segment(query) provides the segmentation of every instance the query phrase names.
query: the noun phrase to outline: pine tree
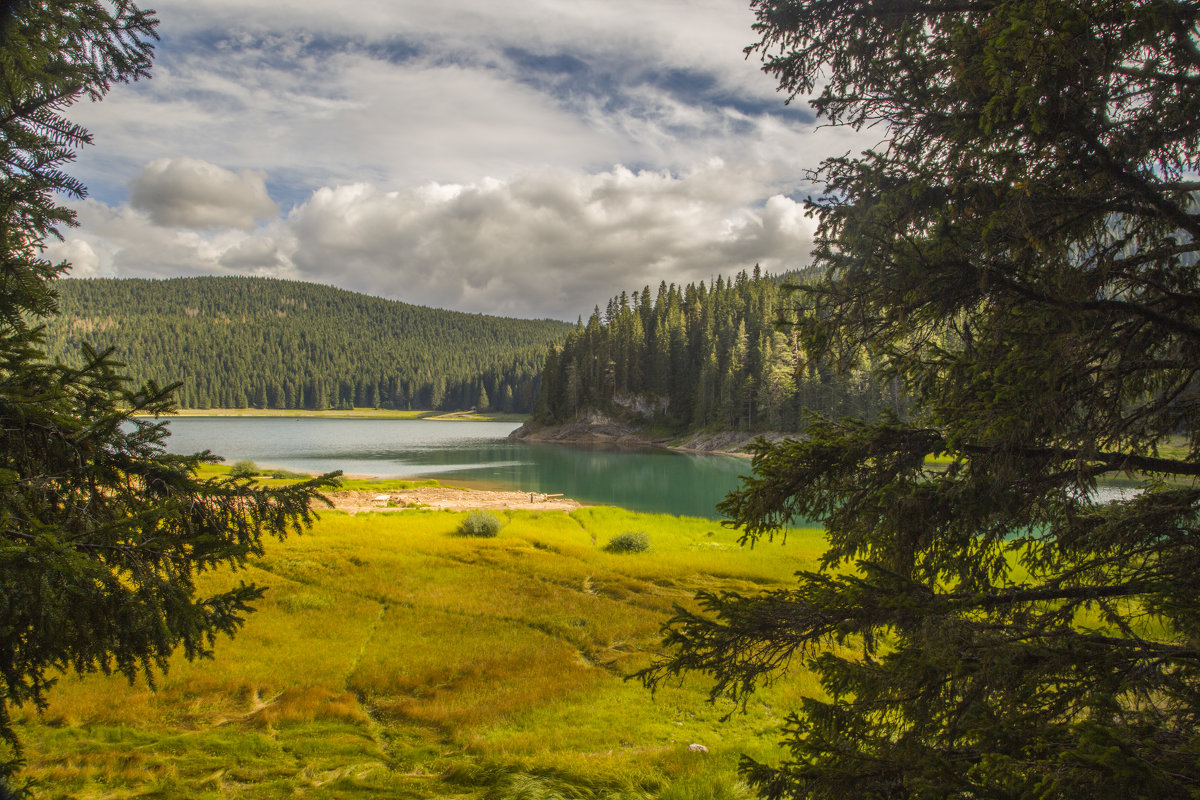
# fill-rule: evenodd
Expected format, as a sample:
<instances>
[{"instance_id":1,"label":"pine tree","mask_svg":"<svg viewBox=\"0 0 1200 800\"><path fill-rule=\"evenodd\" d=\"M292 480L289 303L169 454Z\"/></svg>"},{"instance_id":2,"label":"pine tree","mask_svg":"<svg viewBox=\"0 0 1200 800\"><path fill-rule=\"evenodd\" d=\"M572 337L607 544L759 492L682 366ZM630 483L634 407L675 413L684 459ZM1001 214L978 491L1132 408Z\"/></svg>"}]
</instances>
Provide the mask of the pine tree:
<instances>
[{"instance_id":1,"label":"pine tree","mask_svg":"<svg viewBox=\"0 0 1200 800\"><path fill-rule=\"evenodd\" d=\"M796 588L762 595L705 594L702 613L680 612L668 628L669 654L645 678L697 670L715 678L715 692L745 699L754 687L792 665L807 664L821 679L825 697L807 699L784 733L787 755L781 764L743 763L746 778L767 798L1160 798L1200 796L1200 391L1200 181L1200 9L1194 3L1067 0L882 3L872 0L754 0L766 67L792 95L819 89L814 106L827 122L887 131L888 143L859 157L832 159L822 168L827 190L812 206L819 220L817 264L828 273L801 290L799 326L806 350L834 366L867 365L882 382L901 380L914 405L908 419L814 420L802 440L758 448L753 475L721 508L755 540L798 518L823 520L829 544L820 570L802 574ZM1093 493L1104 477L1125 477L1138 493L1106 502Z\"/></svg>"},{"instance_id":2,"label":"pine tree","mask_svg":"<svg viewBox=\"0 0 1200 800\"><path fill-rule=\"evenodd\" d=\"M21 751L8 714L13 705L42 704L58 670L122 672L131 678L166 668L168 657L179 648L190 658L210 655L217 634L236 632L262 590L250 584L209 596L197 595L196 575L261 553L263 537L297 531L311 522L310 504L335 476L269 492L244 480L196 479L198 465L217 459L206 453L186 457L165 453L166 426L154 418L174 410L170 391L151 384L132 389L111 353L84 348L80 366L73 368L43 358L41 321L55 311L54 279L68 267L42 258L44 244L75 219L55 195L82 197L85 188L62 170L78 147L91 141L87 131L64 118L63 111L82 96L98 101L115 84L148 76L157 19L130 3L89 0L10 2L0 7L0 316L0 738L11 754L0 766L0 795L10 794Z\"/></svg>"}]
</instances>

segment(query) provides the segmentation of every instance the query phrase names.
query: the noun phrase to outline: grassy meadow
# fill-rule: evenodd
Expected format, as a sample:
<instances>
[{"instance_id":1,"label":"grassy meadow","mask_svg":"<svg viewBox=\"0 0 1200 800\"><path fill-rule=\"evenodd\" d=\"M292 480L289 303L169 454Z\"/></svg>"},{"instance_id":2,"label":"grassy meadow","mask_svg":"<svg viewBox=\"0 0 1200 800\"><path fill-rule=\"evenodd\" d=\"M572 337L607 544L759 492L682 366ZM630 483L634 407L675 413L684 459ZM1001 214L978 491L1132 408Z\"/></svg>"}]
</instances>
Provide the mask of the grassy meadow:
<instances>
[{"instance_id":1,"label":"grassy meadow","mask_svg":"<svg viewBox=\"0 0 1200 800\"><path fill-rule=\"evenodd\" d=\"M753 592L786 583L796 570L813 566L824 545L819 531L796 531L780 543L741 548L735 533L711 521L592 507L572 512L496 512L507 523L495 539L456 536L463 513L427 511L349 515L328 510L310 533L271 544L244 571L208 575L211 587L246 580L271 587L238 637L217 641L214 660L174 661L155 689L114 676L63 677L44 712L18 709L19 731L38 798L435 798L738 798L747 794L735 775L739 754L775 759L777 732L801 695L819 690L801 673L766 690L742 711L727 702L708 703L705 684L691 680L650 693L624 676L649 662L665 618L701 587ZM631 530L647 533L650 551L615 555L602 549L612 537ZM708 754L688 752L692 742L707 746Z\"/></svg>"}]
</instances>

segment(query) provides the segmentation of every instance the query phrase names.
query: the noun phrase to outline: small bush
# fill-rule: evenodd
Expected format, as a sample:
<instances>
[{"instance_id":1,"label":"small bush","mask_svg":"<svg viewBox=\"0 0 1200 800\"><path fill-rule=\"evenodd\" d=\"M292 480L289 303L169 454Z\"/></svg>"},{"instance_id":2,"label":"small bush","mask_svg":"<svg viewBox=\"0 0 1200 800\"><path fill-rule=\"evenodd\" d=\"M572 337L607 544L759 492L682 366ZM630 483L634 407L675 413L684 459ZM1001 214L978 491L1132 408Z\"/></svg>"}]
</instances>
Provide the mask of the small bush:
<instances>
[{"instance_id":1,"label":"small bush","mask_svg":"<svg viewBox=\"0 0 1200 800\"><path fill-rule=\"evenodd\" d=\"M495 537L504 524L501 520L494 515L484 511L473 511L468 514L460 524L458 528L458 533L465 536L484 537Z\"/></svg>"},{"instance_id":2,"label":"small bush","mask_svg":"<svg viewBox=\"0 0 1200 800\"><path fill-rule=\"evenodd\" d=\"M232 465L229 471L229 476L238 479L247 479L255 477L259 471L257 466L252 460L238 460Z\"/></svg>"},{"instance_id":3,"label":"small bush","mask_svg":"<svg viewBox=\"0 0 1200 800\"><path fill-rule=\"evenodd\" d=\"M628 531L613 537L603 548L606 552L615 553L633 553L644 552L649 549L649 541L646 533L639 531Z\"/></svg>"}]
</instances>

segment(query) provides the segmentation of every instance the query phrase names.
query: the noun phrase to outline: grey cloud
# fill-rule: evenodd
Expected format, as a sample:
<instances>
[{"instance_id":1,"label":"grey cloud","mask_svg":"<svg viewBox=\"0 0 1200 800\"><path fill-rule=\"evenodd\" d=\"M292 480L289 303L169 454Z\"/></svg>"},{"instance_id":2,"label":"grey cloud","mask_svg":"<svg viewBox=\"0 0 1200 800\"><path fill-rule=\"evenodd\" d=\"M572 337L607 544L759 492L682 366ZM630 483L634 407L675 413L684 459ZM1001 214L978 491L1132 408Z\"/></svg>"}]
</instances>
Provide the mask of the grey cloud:
<instances>
[{"instance_id":1,"label":"grey cloud","mask_svg":"<svg viewBox=\"0 0 1200 800\"><path fill-rule=\"evenodd\" d=\"M299 276L431 305L515 315L572 318L620 291L663 280L682 282L730 273L757 263L772 271L806 263L813 229L797 204L781 195L763 196L763 185L741 178L748 170L715 162L682 176L652 171L634 172L621 168L598 174L534 173L509 181L488 181L462 186L428 186L420 190L387 193L365 184L321 189L287 220L295 240L292 261Z\"/></svg>"},{"instance_id":2,"label":"grey cloud","mask_svg":"<svg viewBox=\"0 0 1200 800\"><path fill-rule=\"evenodd\" d=\"M274 239L267 237L250 237L239 242L220 253L218 260L219 265L237 273L270 273L288 265L288 258L281 252L278 244Z\"/></svg>"},{"instance_id":3,"label":"grey cloud","mask_svg":"<svg viewBox=\"0 0 1200 800\"><path fill-rule=\"evenodd\" d=\"M174 159L160 158L147 163L131 184L130 204L136 209L147 213L154 222L161 225L200 229L228 227L249 230L253 228L256 220L274 217L279 210L267 193L263 173L249 170L234 172L195 158L183 157Z\"/></svg>"},{"instance_id":4,"label":"grey cloud","mask_svg":"<svg viewBox=\"0 0 1200 800\"><path fill-rule=\"evenodd\" d=\"M81 227L67 234L81 271L117 275L266 274L315 280L428 305L519 315L573 318L620 291L665 281L694 281L760 263L771 272L804 264L808 258L813 223L790 198L804 192L806 172L826 156L862 149L869 134L814 128L799 115L778 113L782 99L741 48L753 38L747 5L726 0L533 0L517 5L464 0L420 4L362 0L352 13L322 1L191 0L161 9L163 38L153 80L118 88L103 102L73 109L98 138L75 165L98 199L81 210ZM251 165L264 172L234 172L215 165Z\"/></svg>"},{"instance_id":5,"label":"grey cloud","mask_svg":"<svg viewBox=\"0 0 1200 800\"><path fill-rule=\"evenodd\" d=\"M615 294L662 281L684 283L759 265L771 272L806 264L813 230L800 205L779 193L767 165L731 164L713 160L684 173L617 168L596 174L553 170L525 174L510 180L489 179L469 184L430 184L401 191L385 191L368 183L322 188L289 214L249 233L233 229L195 230L160 226L146 212L89 201L80 209L81 228L69 232L60 253L79 257L87 273L145 277L185 274L257 274L316 281L424 305L514 316L574 319Z\"/></svg>"}]
</instances>

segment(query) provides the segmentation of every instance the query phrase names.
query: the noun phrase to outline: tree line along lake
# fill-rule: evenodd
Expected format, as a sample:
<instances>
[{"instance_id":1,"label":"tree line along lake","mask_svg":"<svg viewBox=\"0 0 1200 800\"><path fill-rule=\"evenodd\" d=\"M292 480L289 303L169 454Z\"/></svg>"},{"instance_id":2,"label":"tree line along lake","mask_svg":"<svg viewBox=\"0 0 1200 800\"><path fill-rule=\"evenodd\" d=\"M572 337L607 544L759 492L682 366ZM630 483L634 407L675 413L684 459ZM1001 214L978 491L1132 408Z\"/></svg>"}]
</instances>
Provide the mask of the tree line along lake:
<instances>
[{"instance_id":1,"label":"tree line along lake","mask_svg":"<svg viewBox=\"0 0 1200 800\"><path fill-rule=\"evenodd\" d=\"M348 475L438 479L441 483L477 488L501 488L543 493L560 493L585 503L620 506L632 510L719 519L715 505L739 484L739 476L751 471L748 459L727 456L688 454L656 448L621 450L509 441L506 436L518 427L518 423L389 419L343 419L303 417L172 417L167 449L180 454L210 450L230 463L247 458L261 467L320 473L339 469Z\"/></svg>"}]
</instances>

